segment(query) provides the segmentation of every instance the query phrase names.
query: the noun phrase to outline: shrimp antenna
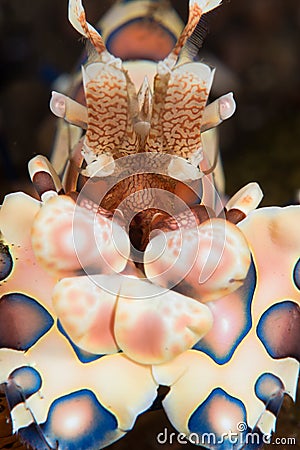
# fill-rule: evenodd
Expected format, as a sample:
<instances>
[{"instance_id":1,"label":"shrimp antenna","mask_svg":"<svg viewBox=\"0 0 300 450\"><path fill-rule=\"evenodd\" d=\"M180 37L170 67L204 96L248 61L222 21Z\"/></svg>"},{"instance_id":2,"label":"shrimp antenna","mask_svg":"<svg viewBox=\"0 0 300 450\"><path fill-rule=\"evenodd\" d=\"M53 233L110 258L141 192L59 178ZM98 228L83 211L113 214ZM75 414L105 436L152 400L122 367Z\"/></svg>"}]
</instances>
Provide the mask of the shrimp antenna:
<instances>
[{"instance_id":1,"label":"shrimp antenna","mask_svg":"<svg viewBox=\"0 0 300 450\"><path fill-rule=\"evenodd\" d=\"M184 47L188 40L193 34L196 29L202 15L206 13L219 6L222 0L189 0L189 14L188 21L186 25L176 43L174 48L167 58L171 60L175 64L183 47ZM194 40L196 37L194 35Z\"/></svg>"},{"instance_id":2,"label":"shrimp antenna","mask_svg":"<svg viewBox=\"0 0 300 450\"><path fill-rule=\"evenodd\" d=\"M199 52L200 48L201 48L206 37L209 32L209 25L207 15L203 15L200 19L196 27L191 35L187 40L182 50L187 57L191 61L195 61Z\"/></svg>"},{"instance_id":3,"label":"shrimp antenna","mask_svg":"<svg viewBox=\"0 0 300 450\"><path fill-rule=\"evenodd\" d=\"M69 20L72 25L78 32L89 40L96 50L99 55L104 53L108 53L104 42L102 37L96 29L91 25L87 22L86 17L85 11L82 4L82 0L69 0L69 5L68 14Z\"/></svg>"}]
</instances>

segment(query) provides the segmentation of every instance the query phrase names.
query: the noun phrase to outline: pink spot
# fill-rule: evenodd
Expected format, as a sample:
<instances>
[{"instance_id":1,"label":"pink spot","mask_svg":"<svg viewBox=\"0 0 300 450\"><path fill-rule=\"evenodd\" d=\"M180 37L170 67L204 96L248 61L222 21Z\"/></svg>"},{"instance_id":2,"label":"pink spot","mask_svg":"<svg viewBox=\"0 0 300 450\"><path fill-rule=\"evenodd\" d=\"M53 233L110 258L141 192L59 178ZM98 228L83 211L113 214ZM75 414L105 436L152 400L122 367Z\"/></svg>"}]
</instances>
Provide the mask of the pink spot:
<instances>
[{"instance_id":1,"label":"pink spot","mask_svg":"<svg viewBox=\"0 0 300 450\"><path fill-rule=\"evenodd\" d=\"M174 331L179 333L183 331L189 325L191 321L191 319L190 317L186 315L181 315L176 321L174 327Z\"/></svg>"},{"instance_id":2,"label":"pink spot","mask_svg":"<svg viewBox=\"0 0 300 450\"><path fill-rule=\"evenodd\" d=\"M103 233L102 231L102 236L104 241L108 241L109 240L109 236L107 232L105 230Z\"/></svg>"},{"instance_id":3,"label":"pink spot","mask_svg":"<svg viewBox=\"0 0 300 450\"><path fill-rule=\"evenodd\" d=\"M172 238L168 241L167 246L170 250L174 245L174 239Z\"/></svg>"},{"instance_id":4,"label":"pink spot","mask_svg":"<svg viewBox=\"0 0 300 450\"><path fill-rule=\"evenodd\" d=\"M178 355L182 352L182 348L179 346L181 345L175 344L171 346L170 351L174 356Z\"/></svg>"},{"instance_id":5,"label":"pink spot","mask_svg":"<svg viewBox=\"0 0 300 450\"><path fill-rule=\"evenodd\" d=\"M163 353L165 334L165 330L163 322L157 313L153 312L147 312L141 315L140 315L135 324L132 328L125 331L124 336L122 340L128 350L133 353L145 356L143 357L157 358L161 357Z\"/></svg>"},{"instance_id":6,"label":"pink spot","mask_svg":"<svg viewBox=\"0 0 300 450\"><path fill-rule=\"evenodd\" d=\"M168 307L166 306L162 308L162 312L164 315L169 316L171 313L171 309Z\"/></svg>"},{"instance_id":7,"label":"pink spot","mask_svg":"<svg viewBox=\"0 0 300 450\"><path fill-rule=\"evenodd\" d=\"M78 306L76 306L72 308L72 315L78 316L82 316L81 317L85 315L86 311L85 312L85 308Z\"/></svg>"},{"instance_id":8,"label":"pink spot","mask_svg":"<svg viewBox=\"0 0 300 450\"><path fill-rule=\"evenodd\" d=\"M46 222L46 226L50 226L51 228L51 224L56 222L57 218L56 220L56 217L52 217L54 216L47 218Z\"/></svg>"},{"instance_id":9,"label":"pink spot","mask_svg":"<svg viewBox=\"0 0 300 450\"><path fill-rule=\"evenodd\" d=\"M243 299L240 298L239 293L234 292L220 299L210 303L210 308L213 314L214 318L213 326L203 339L212 349L214 353L220 357L224 357L232 346L233 346L237 339L244 329L246 320Z\"/></svg>"},{"instance_id":10,"label":"pink spot","mask_svg":"<svg viewBox=\"0 0 300 450\"><path fill-rule=\"evenodd\" d=\"M115 347L116 343L114 337L114 322L115 304L114 303L110 304L105 304L100 307L88 332L89 341L91 345L107 347Z\"/></svg>"},{"instance_id":11,"label":"pink spot","mask_svg":"<svg viewBox=\"0 0 300 450\"><path fill-rule=\"evenodd\" d=\"M79 302L82 298L82 293L77 290L77 289L73 287L69 289L68 294L68 299L71 301L75 302Z\"/></svg>"},{"instance_id":12,"label":"pink spot","mask_svg":"<svg viewBox=\"0 0 300 450\"><path fill-rule=\"evenodd\" d=\"M85 295L85 301L87 305L89 308L94 307L97 300L96 299L93 295Z\"/></svg>"},{"instance_id":13,"label":"pink spot","mask_svg":"<svg viewBox=\"0 0 300 450\"><path fill-rule=\"evenodd\" d=\"M176 248L174 248L172 253L175 259L176 258L179 256L179 250Z\"/></svg>"},{"instance_id":14,"label":"pink spot","mask_svg":"<svg viewBox=\"0 0 300 450\"><path fill-rule=\"evenodd\" d=\"M208 406L208 420L212 427L214 431L218 434L226 433L230 430L236 433L238 424L242 422L243 417L241 409L239 406L231 402L225 398L216 398L212 404Z\"/></svg>"},{"instance_id":15,"label":"pink spot","mask_svg":"<svg viewBox=\"0 0 300 450\"><path fill-rule=\"evenodd\" d=\"M61 436L66 439L74 439L78 436L83 434L89 430L94 418L93 412L93 406L88 399L78 401L77 399L73 399L61 404L56 409L52 419L52 424L53 432L57 435Z\"/></svg>"},{"instance_id":16,"label":"pink spot","mask_svg":"<svg viewBox=\"0 0 300 450\"><path fill-rule=\"evenodd\" d=\"M120 322L124 322L128 320L128 314L124 312L121 312L120 314L119 312L118 319Z\"/></svg>"}]
</instances>

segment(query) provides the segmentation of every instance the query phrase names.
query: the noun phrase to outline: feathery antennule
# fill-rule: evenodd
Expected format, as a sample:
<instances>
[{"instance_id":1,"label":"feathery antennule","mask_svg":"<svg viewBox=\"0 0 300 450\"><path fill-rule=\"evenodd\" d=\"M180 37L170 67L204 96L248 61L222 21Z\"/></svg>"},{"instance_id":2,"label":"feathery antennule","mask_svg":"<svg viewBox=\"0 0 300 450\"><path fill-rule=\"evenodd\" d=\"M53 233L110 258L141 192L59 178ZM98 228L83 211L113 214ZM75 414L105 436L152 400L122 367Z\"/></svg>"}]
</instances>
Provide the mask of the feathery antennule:
<instances>
[{"instance_id":1,"label":"feathery antennule","mask_svg":"<svg viewBox=\"0 0 300 450\"><path fill-rule=\"evenodd\" d=\"M69 0L69 10L68 12L69 16L69 20L72 25L76 30L90 41L95 48L98 54L107 53L108 55L108 52L101 36L96 29L89 24L86 20L85 10L84 9L81 0Z\"/></svg>"},{"instance_id":2,"label":"feathery antennule","mask_svg":"<svg viewBox=\"0 0 300 450\"><path fill-rule=\"evenodd\" d=\"M185 58L189 61L193 61L197 60L197 56L209 31L209 26L206 14L200 18L200 19L196 27L191 35L187 40L182 50L180 57L181 60Z\"/></svg>"},{"instance_id":3,"label":"feathery antennule","mask_svg":"<svg viewBox=\"0 0 300 450\"><path fill-rule=\"evenodd\" d=\"M175 64L183 47L184 47L187 41L193 34L199 22L202 15L206 13L219 6L222 0L190 0L189 5L189 16L188 21L179 38L174 48L170 54L167 59L171 66Z\"/></svg>"}]
</instances>

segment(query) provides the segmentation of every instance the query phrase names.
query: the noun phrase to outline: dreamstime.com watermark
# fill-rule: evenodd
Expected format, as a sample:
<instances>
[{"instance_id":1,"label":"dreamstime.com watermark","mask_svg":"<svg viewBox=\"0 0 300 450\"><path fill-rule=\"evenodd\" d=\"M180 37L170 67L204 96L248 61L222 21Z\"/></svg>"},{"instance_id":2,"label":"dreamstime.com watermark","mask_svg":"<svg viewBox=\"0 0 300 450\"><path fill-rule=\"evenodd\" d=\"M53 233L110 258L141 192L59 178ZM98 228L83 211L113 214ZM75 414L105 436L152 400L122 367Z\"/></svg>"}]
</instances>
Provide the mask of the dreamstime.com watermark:
<instances>
[{"instance_id":1,"label":"dreamstime.com watermark","mask_svg":"<svg viewBox=\"0 0 300 450\"><path fill-rule=\"evenodd\" d=\"M199 434L193 432L189 434L172 432L166 428L161 432L157 434L156 439L158 444L162 445L166 444L170 445L175 444L193 444L199 446L213 445L214 446L223 444L225 442L235 446L235 448L241 448L247 445L259 445L268 444L281 445L294 446L298 443L295 437L273 437L267 434L266 435L256 432L247 432L247 423L240 422L237 427L237 432L230 431L220 435L210 432ZM238 447L240 443L241 447Z\"/></svg>"}]
</instances>

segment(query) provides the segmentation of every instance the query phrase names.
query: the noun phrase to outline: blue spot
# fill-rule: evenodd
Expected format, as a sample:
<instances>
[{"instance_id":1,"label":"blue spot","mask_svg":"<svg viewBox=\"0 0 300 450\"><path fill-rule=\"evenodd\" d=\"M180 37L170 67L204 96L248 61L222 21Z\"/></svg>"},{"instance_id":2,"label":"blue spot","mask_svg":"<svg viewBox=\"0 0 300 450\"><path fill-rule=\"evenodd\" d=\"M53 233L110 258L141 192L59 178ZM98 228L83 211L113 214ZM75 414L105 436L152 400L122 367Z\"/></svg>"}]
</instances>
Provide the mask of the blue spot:
<instances>
[{"instance_id":1,"label":"blue spot","mask_svg":"<svg viewBox=\"0 0 300 450\"><path fill-rule=\"evenodd\" d=\"M266 405L266 409L272 412L276 417L280 410L283 401L285 390L284 384L282 382L278 377L270 373L265 373L260 376L256 382L255 387L255 393L258 398Z\"/></svg>"},{"instance_id":2,"label":"blue spot","mask_svg":"<svg viewBox=\"0 0 300 450\"><path fill-rule=\"evenodd\" d=\"M294 358L300 361L300 348L299 344L300 340L300 306L291 300L287 300L273 305L263 313L257 326L257 334L269 355L276 359L280 359L290 357Z\"/></svg>"},{"instance_id":3,"label":"blue spot","mask_svg":"<svg viewBox=\"0 0 300 450\"><path fill-rule=\"evenodd\" d=\"M0 301L0 348L7 348L17 350L27 350L31 347L46 333L50 330L54 323L54 320L46 309L34 299L24 294L18 293L12 293L3 296Z\"/></svg>"},{"instance_id":4,"label":"blue spot","mask_svg":"<svg viewBox=\"0 0 300 450\"><path fill-rule=\"evenodd\" d=\"M32 395L40 390L42 384L42 380L40 374L33 367L24 366L15 370L10 374L7 382L5 387L5 391L8 402L11 410L16 404L22 403Z\"/></svg>"},{"instance_id":5,"label":"blue spot","mask_svg":"<svg viewBox=\"0 0 300 450\"><path fill-rule=\"evenodd\" d=\"M208 337L203 338L192 348L201 351L205 353L213 359L216 363L221 365L226 363L230 360L238 346L249 332L252 326L251 310L251 306L256 283L256 270L253 261L252 261L243 285L233 293L233 296L231 302L241 302L243 309L243 321L244 325L242 331L237 335L234 343L227 346L226 351L223 353L216 354L213 345L211 345ZM210 331L211 335L213 335L213 327ZM222 298L215 301L218 302L222 301ZM224 341L226 341L226 336L224 336ZM217 333L221 333L219 329Z\"/></svg>"},{"instance_id":6,"label":"blue spot","mask_svg":"<svg viewBox=\"0 0 300 450\"><path fill-rule=\"evenodd\" d=\"M20 429L19 432L21 439L28 443L35 449L45 449L47 448L63 450L97 450L110 444L119 438L118 423L115 416L100 404L93 392L87 389L83 389L59 398L51 404L46 422L36 427L35 423L28 427ZM73 423L71 428L69 420ZM87 420L83 420L86 415ZM46 443L49 447L44 447Z\"/></svg>"},{"instance_id":7,"label":"blue spot","mask_svg":"<svg viewBox=\"0 0 300 450\"><path fill-rule=\"evenodd\" d=\"M9 247L1 242L0 243L0 281L1 281L5 279L9 276L13 269L13 259L9 250Z\"/></svg>"},{"instance_id":8,"label":"blue spot","mask_svg":"<svg viewBox=\"0 0 300 450\"><path fill-rule=\"evenodd\" d=\"M68 335L64 329L60 321L58 319L57 323L57 327L60 332L68 341L71 345L76 355L80 361L80 362L85 363L89 363L98 359L106 355L98 354L93 354L83 350L74 343Z\"/></svg>"},{"instance_id":9,"label":"blue spot","mask_svg":"<svg viewBox=\"0 0 300 450\"><path fill-rule=\"evenodd\" d=\"M299 291L300 289L300 257L295 265L293 272L293 278L295 285Z\"/></svg>"},{"instance_id":10,"label":"blue spot","mask_svg":"<svg viewBox=\"0 0 300 450\"><path fill-rule=\"evenodd\" d=\"M244 404L238 399L229 395L220 388L216 388L211 393L207 399L193 412L188 422L188 428L191 434L189 439L194 443L205 446L209 446L210 449L221 450L228 450L244 448L251 448L245 445L249 439L248 434L252 432L247 424L246 411ZM236 412L237 423L233 423L230 410L233 405ZM218 421L223 417L223 428L222 432L218 431L222 425Z\"/></svg>"}]
</instances>

